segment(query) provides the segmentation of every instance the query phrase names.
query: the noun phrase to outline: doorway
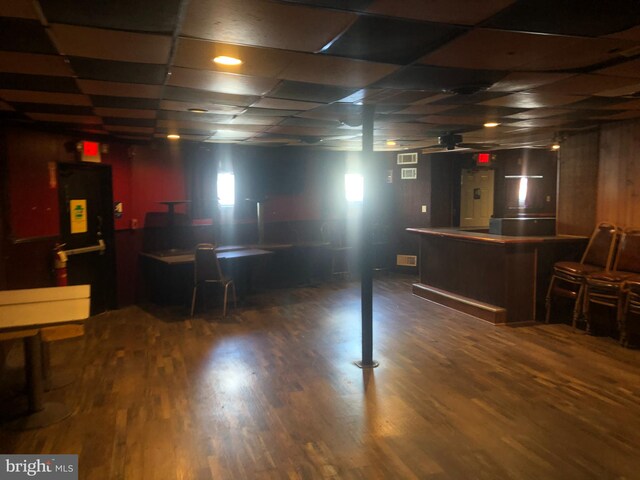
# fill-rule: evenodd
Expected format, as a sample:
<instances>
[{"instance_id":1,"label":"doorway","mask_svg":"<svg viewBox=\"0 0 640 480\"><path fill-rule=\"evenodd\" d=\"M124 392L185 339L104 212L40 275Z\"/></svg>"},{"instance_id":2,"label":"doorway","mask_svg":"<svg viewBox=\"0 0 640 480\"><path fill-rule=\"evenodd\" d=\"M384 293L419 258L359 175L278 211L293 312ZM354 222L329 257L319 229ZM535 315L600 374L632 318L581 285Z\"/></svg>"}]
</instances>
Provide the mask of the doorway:
<instances>
[{"instance_id":1,"label":"doorway","mask_svg":"<svg viewBox=\"0 0 640 480\"><path fill-rule=\"evenodd\" d=\"M91 284L91 316L117 307L116 296L115 250L111 167L99 164L82 164L60 163L58 167L58 175L60 214L60 236L65 250L96 246L102 238L107 249L101 252L97 251L68 256L68 285Z\"/></svg>"},{"instance_id":2,"label":"doorway","mask_svg":"<svg viewBox=\"0 0 640 480\"><path fill-rule=\"evenodd\" d=\"M467 227L488 228L490 219L493 213L494 199L494 170L481 170L463 169L461 174L460 227Z\"/></svg>"}]
</instances>

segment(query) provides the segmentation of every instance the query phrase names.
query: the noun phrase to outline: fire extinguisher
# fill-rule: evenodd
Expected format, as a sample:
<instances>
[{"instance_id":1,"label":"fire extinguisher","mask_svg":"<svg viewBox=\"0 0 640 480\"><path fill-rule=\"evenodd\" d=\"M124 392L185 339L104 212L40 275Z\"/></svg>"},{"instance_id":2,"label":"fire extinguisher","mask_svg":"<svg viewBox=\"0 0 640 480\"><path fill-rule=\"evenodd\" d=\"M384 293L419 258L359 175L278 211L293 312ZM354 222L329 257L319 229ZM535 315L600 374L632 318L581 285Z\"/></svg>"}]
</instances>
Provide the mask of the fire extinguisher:
<instances>
[{"instance_id":1,"label":"fire extinguisher","mask_svg":"<svg viewBox=\"0 0 640 480\"><path fill-rule=\"evenodd\" d=\"M55 274L56 286L68 286L67 267L67 255L63 249L65 244L56 243L53 251L54 255L54 270Z\"/></svg>"}]
</instances>

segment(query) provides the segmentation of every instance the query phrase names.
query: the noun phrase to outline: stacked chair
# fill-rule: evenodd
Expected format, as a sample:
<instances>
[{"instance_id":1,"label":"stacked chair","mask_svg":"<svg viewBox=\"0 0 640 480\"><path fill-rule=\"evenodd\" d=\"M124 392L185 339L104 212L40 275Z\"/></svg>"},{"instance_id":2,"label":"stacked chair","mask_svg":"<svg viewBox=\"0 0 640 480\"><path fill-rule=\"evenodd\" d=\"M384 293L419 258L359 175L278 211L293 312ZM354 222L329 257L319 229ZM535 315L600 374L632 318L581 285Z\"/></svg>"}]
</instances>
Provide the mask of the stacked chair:
<instances>
[{"instance_id":1,"label":"stacked chair","mask_svg":"<svg viewBox=\"0 0 640 480\"><path fill-rule=\"evenodd\" d=\"M586 278L583 310L589 333L592 329L591 305L602 305L613 309L615 313L615 318L620 334L620 341L624 346L628 344L627 320L629 307L634 312L638 307L638 296L640 292L640 282L631 278L640 276L640 229L626 229L621 237L612 269L588 274Z\"/></svg>"},{"instance_id":2,"label":"stacked chair","mask_svg":"<svg viewBox=\"0 0 640 480\"><path fill-rule=\"evenodd\" d=\"M575 330L578 319L582 316L583 301L587 276L592 273L609 270L613 261L616 244L620 234L620 228L610 223L602 223L597 226L592 235L580 262L573 262L563 261L555 263L552 276L546 298L546 322L549 323L553 297L558 296L570 299L574 301L572 320L572 325Z\"/></svg>"},{"instance_id":3,"label":"stacked chair","mask_svg":"<svg viewBox=\"0 0 640 480\"><path fill-rule=\"evenodd\" d=\"M630 315L640 316L640 275L635 275L626 280L623 286L623 289L626 295L626 300L622 320L620 341L624 346L628 346L629 342L629 335L631 328Z\"/></svg>"}]
</instances>

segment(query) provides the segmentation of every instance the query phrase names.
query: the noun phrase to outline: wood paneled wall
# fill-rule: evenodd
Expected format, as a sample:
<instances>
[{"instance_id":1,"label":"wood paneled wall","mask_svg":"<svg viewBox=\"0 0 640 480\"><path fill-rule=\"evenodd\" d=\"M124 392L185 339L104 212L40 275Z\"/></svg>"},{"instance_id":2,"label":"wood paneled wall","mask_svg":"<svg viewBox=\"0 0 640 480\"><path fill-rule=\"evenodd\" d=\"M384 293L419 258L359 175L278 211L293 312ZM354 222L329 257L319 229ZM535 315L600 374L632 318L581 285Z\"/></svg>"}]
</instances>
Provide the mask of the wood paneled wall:
<instances>
[{"instance_id":1,"label":"wood paneled wall","mask_svg":"<svg viewBox=\"0 0 640 480\"><path fill-rule=\"evenodd\" d=\"M640 121L619 124L606 125L601 128L599 155L600 166L598 182L597 219L611 221L623 227L640 227Z\"/></svg>"},{"instance_id":2,"label":"wood paneled wall","mask_svg":"<svg viewBox=\"0 0 640 480\"><path fill-rule=\"evenodd\" d=\"M598 164L600 135L598 130L569 137L563 144L559 153L558 172L557 231L558 234L580 235L590 235L597 221L596 207L598 199Z\"/></svg>"}]
</instances>

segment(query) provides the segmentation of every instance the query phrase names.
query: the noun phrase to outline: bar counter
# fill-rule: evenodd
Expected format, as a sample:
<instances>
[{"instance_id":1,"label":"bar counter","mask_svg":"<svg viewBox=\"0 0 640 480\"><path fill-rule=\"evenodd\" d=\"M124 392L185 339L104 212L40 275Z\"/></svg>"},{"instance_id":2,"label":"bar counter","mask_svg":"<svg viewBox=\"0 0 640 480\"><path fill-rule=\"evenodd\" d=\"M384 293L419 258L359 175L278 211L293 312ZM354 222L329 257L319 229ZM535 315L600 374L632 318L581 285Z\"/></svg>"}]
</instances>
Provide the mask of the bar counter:
<instances>
[{"instance_id":1,"label":"bar counter","mask_svg":"<svg viewBox=\"0 0 640 480\"><path fill-rule=\"evenodd\" d=\"M477 317L495 324L510 324L536 321L544 319L544 301L554 262L562 260L577 260L588 242L588 237L563 235L549 236L514 236L496 235L482 232L449 228L408 228L407 231L420 235L419 269L421 281L413 285L413 293L424 298Z\"/></svg>"}]
</instances>

